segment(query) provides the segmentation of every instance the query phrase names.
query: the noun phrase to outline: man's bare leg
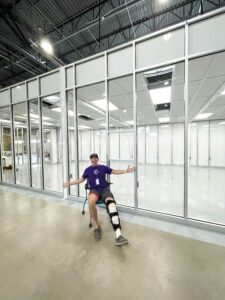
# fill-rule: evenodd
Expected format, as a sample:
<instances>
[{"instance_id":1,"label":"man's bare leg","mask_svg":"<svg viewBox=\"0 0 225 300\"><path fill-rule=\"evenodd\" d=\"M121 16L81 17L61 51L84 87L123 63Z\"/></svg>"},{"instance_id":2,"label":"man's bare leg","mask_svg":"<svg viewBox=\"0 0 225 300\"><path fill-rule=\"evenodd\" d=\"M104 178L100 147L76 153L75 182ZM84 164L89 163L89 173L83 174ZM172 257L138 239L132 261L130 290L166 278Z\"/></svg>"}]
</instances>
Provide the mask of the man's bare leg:
<instances>
[{"instance_id":1,"label":"man's bare leg","mask_svg":"<svg viewBox=\"0 0 225 300\"><path fill-rule=\"evenodd\" d=\"M100 225L98 221L96 205L96 203L98 200L98 199L97 195L93 194L90 194L88 197L89 208L89 212L94 224L95 229L100 227Z\"/></svg>"}]
</instances>

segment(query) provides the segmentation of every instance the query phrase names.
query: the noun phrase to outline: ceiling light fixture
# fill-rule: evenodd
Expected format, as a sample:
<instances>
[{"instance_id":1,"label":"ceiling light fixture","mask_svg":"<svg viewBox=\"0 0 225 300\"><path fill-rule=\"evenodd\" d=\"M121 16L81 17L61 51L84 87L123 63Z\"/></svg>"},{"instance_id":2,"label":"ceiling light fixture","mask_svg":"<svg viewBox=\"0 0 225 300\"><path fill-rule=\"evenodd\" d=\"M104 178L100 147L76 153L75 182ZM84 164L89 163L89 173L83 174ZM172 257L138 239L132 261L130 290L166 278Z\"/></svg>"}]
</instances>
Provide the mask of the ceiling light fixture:
<instances>
[{"instance_id":1,"label":"ceiling light fixture","mask_svg":"<svg viewBox=\"0 0 225 300\"><path fill-rule=\"evenodd\" d=\"M165 123L169 122L170 118L168 117L161 117L158 119L160 123Z\"/></svg>"},{"instance_id":2,"label":"ceiling light fixture","mask_svg":"<svg viewBox=\"0 0 225 300\"><path fill-rule=\"evenodd\" d=\"M99 108L103 110L106 110L106 100L104 99L98 99L100 100L96 100L92 101L93 104ZM118 107L113 104L114 103L109 102L109 111L119 110L118 109Z\"/></svg>"},{"instance_id":3,"label":"ceiling light fixture","mask_svg":"<svg viewBox=\"0 0 225 300\"><path fill-rule=\"evenodd\" d=\"M50 42L48 41L50 40L44 39L42 41L41 39L40 45L43 50L48 54L52 55L53 53L53 48Z\"/></svg>"},{"instance_id":4,"label":"ceiling light fixture","mask_svg":"<svg viewBox=\"0 0 225 300\"><path fill-rule=\"evenodd\" d=\"M206 119L212 115L212 113L205 113L197 115L195 119L198 120Z\"/></svg>"},{"instance_id":5,"label":"ceiling light fixture","mask_svg":"<svg viewBox=\"0 0 225 300\"><path fill-rule=\"evenodd\" d=\"M153 89L150 89L149 92L151 98L154 105L168 103L172 102L171 101L171 86L166 87Z\"/></svg>"}]
</instances>

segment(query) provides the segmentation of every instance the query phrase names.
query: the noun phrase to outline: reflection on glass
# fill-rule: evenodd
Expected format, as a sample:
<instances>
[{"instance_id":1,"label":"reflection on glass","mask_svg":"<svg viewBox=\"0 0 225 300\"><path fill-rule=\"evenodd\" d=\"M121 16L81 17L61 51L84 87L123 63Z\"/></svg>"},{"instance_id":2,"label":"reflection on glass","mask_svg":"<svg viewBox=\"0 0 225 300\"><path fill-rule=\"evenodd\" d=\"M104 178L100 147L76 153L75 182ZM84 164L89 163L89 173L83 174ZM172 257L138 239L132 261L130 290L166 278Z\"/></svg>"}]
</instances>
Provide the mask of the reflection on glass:
<instances>
[{"instance_id":1,"label":"reflection on glass","mask_svg":"<svg viewBox=\"0 0 225 300\"><path fill-rule=\"evenodd\" d=\"M105 129L106 125L106 111L105 88L105 84L103 83L96 84L77 89L77 101L78 123L78 134L79 156L79 177L81 177L85 168L90 164L89 159L90 154L94 152L99 155L99 164L106 164L106 134ZM80 187L80 196L85 196L85 191L82 185Z\"/></svg>"},{"instance_id":2,"label":"reflection on glass","mask_svg":"<svg viewBox=\"0 0 225 300\"><path fill-rule=\"evenodd\" d=\"M74 105L75 105L73 97L73 91L68 91L67 94L67 104L68 124L68 140L69 168L69 176L70 178L74 178L78 177L74 175L76 175L75 169L76 167L75 160L76 160L75 153L76 142L75 139L75 109ZM70 194L75 195L77 195L77 186L73 185L70 188Z\"/></svg>"},{"instance_id":3,"label":"reflection on glass","mask_svg":"<svg viewBox=\"0 0 225 300\"><path fill-rule=\"evenodd\" d=\"M109 109L110 131L109 135L110 147L110 168L124 170L129 166L134 166L133 159L133 85L132 76L126 76L126 77L114 79L109 81ZM117 203L128 206L134 206L134 174L117 175L112 175L111 180L114 184L110 187L115 196Z\"/></svg>"},{"instance_id":4,"label":"reflection on glass","mask_svg":"<svg viewBox=\"0 0 225 300\"><path fill-rule=\"evenodd\" d=\"M13 106L14 126L14 141L15 157L16 179L16 183L19 184L23 185L28 186L29 163L28 154L28 144L27 119L26 104L24 103L20 103L22 104L17 104Z\"/></svg>"},{"instance_id":5,"label":"reflection on glass","mask_svg":"<svg viewBox=\"0 0 225 300\"><path fill-rule=\"evenodd\" d=\"M30 153L31 159L31 171L32 187L39 188L41 188L41 149L40 130L40 126L39 105L38 100L33 100L29 102L29 107L30 129L30 147L31 155Z\"/></svg>"},{"instance_id":6,"label":"reflection on glass","mask_svg":"<svg viewBox=\"0 0 225 300\"><path fill-rule=\"evenodd\" d=\"M13 183L13 164L12 153L11 136L12 132L11 128L10 113L10 107L0 108L0 116L1 136L2 136L1 143L1 148L2 154L1 152L2 158L1 164L2 170L2 181L10 183Z\"/></svg>"},{"instance_id":7,"label":"reflection on glass","mask_svg":"<svg viewBox=\"0 0 225 300\"><path fill-rule=\"evenodd\" d=\"M63 192L62 181L62 157L60 148L61 138L61 129L60 118L61 114L60 99L58 94L54 95L48 96L41 98L42 104L42 114L43 136L43 153L44 175L44 189L59 192Z\"/></svg>"},{"instance_id":8,"label":"reflection on glass","mask_svg":"<svg viewBox=\"0 0 225 300\"><path fill-rule=\"evenodd\" d=\"M138 179L139 183L138 194L139 208L183 216L184 196L184 97L184 62L177 64L159 68L147 71L137 74L136 80L137 92L137 115L138 137Z\"/></svg>"},{"instance_id":9,"label":"reflection on glass","mask_svg":"<svg viewBox=\"0 0 225 300\"><path fill-rule=\"evenodd\" d=\"M206 221L225 224L225 191L224 187L225 177L225 52L194 59L189 61L189 155L189 185L188 216L191 218L200 219Z\"/></svg>"}]
</instances>

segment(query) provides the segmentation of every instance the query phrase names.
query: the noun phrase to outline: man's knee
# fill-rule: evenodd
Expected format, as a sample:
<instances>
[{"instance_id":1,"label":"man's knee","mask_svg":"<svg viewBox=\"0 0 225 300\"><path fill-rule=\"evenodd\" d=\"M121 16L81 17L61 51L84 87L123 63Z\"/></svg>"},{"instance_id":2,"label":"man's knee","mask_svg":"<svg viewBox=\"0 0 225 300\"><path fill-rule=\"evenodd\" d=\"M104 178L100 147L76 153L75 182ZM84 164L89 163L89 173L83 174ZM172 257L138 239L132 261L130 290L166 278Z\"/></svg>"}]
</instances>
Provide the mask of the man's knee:
<instances>
[{"instance_id":1,"label":"man's knee","mask_svg":"<svg viewBox=\"0 0 225 300\"><path fill-rule=\"evenodd\" d=\"M109 213L116 213L117 211L116 202L114 198L112 197L107 197L105 200L106 206Z\"/></svg>"},{"instance_id":2,"label":"man's knee","mask_svg":"<svg viewBox=\"0 0 225 300\"><path fill-rule=\"evenodd\" d=\"M98 201L97 196L93 195L89 195L88 198L88 202L90 206L92 206L96 205L97 199Z\"/></svg>"}]
</instances>

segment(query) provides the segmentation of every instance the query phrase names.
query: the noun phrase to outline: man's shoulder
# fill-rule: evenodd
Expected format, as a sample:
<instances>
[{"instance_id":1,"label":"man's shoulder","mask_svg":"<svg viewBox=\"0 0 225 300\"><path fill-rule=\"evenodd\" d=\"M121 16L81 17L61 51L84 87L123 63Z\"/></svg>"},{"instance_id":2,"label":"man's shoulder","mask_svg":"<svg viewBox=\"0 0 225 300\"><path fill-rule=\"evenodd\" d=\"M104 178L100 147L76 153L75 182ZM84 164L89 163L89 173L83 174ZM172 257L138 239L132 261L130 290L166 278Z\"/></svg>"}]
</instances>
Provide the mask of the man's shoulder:
<instances>
[{"instance_id":1,"label":"man's shoulder","mask_svg":"<svg viewBox=\"0 0 225 300\"><path fill-rule=\"evenodd\" d=\"M91 164L90 166L86 167L84 171L87 171L91 169L92 168Z\"/></svg>"}]
</instances>

